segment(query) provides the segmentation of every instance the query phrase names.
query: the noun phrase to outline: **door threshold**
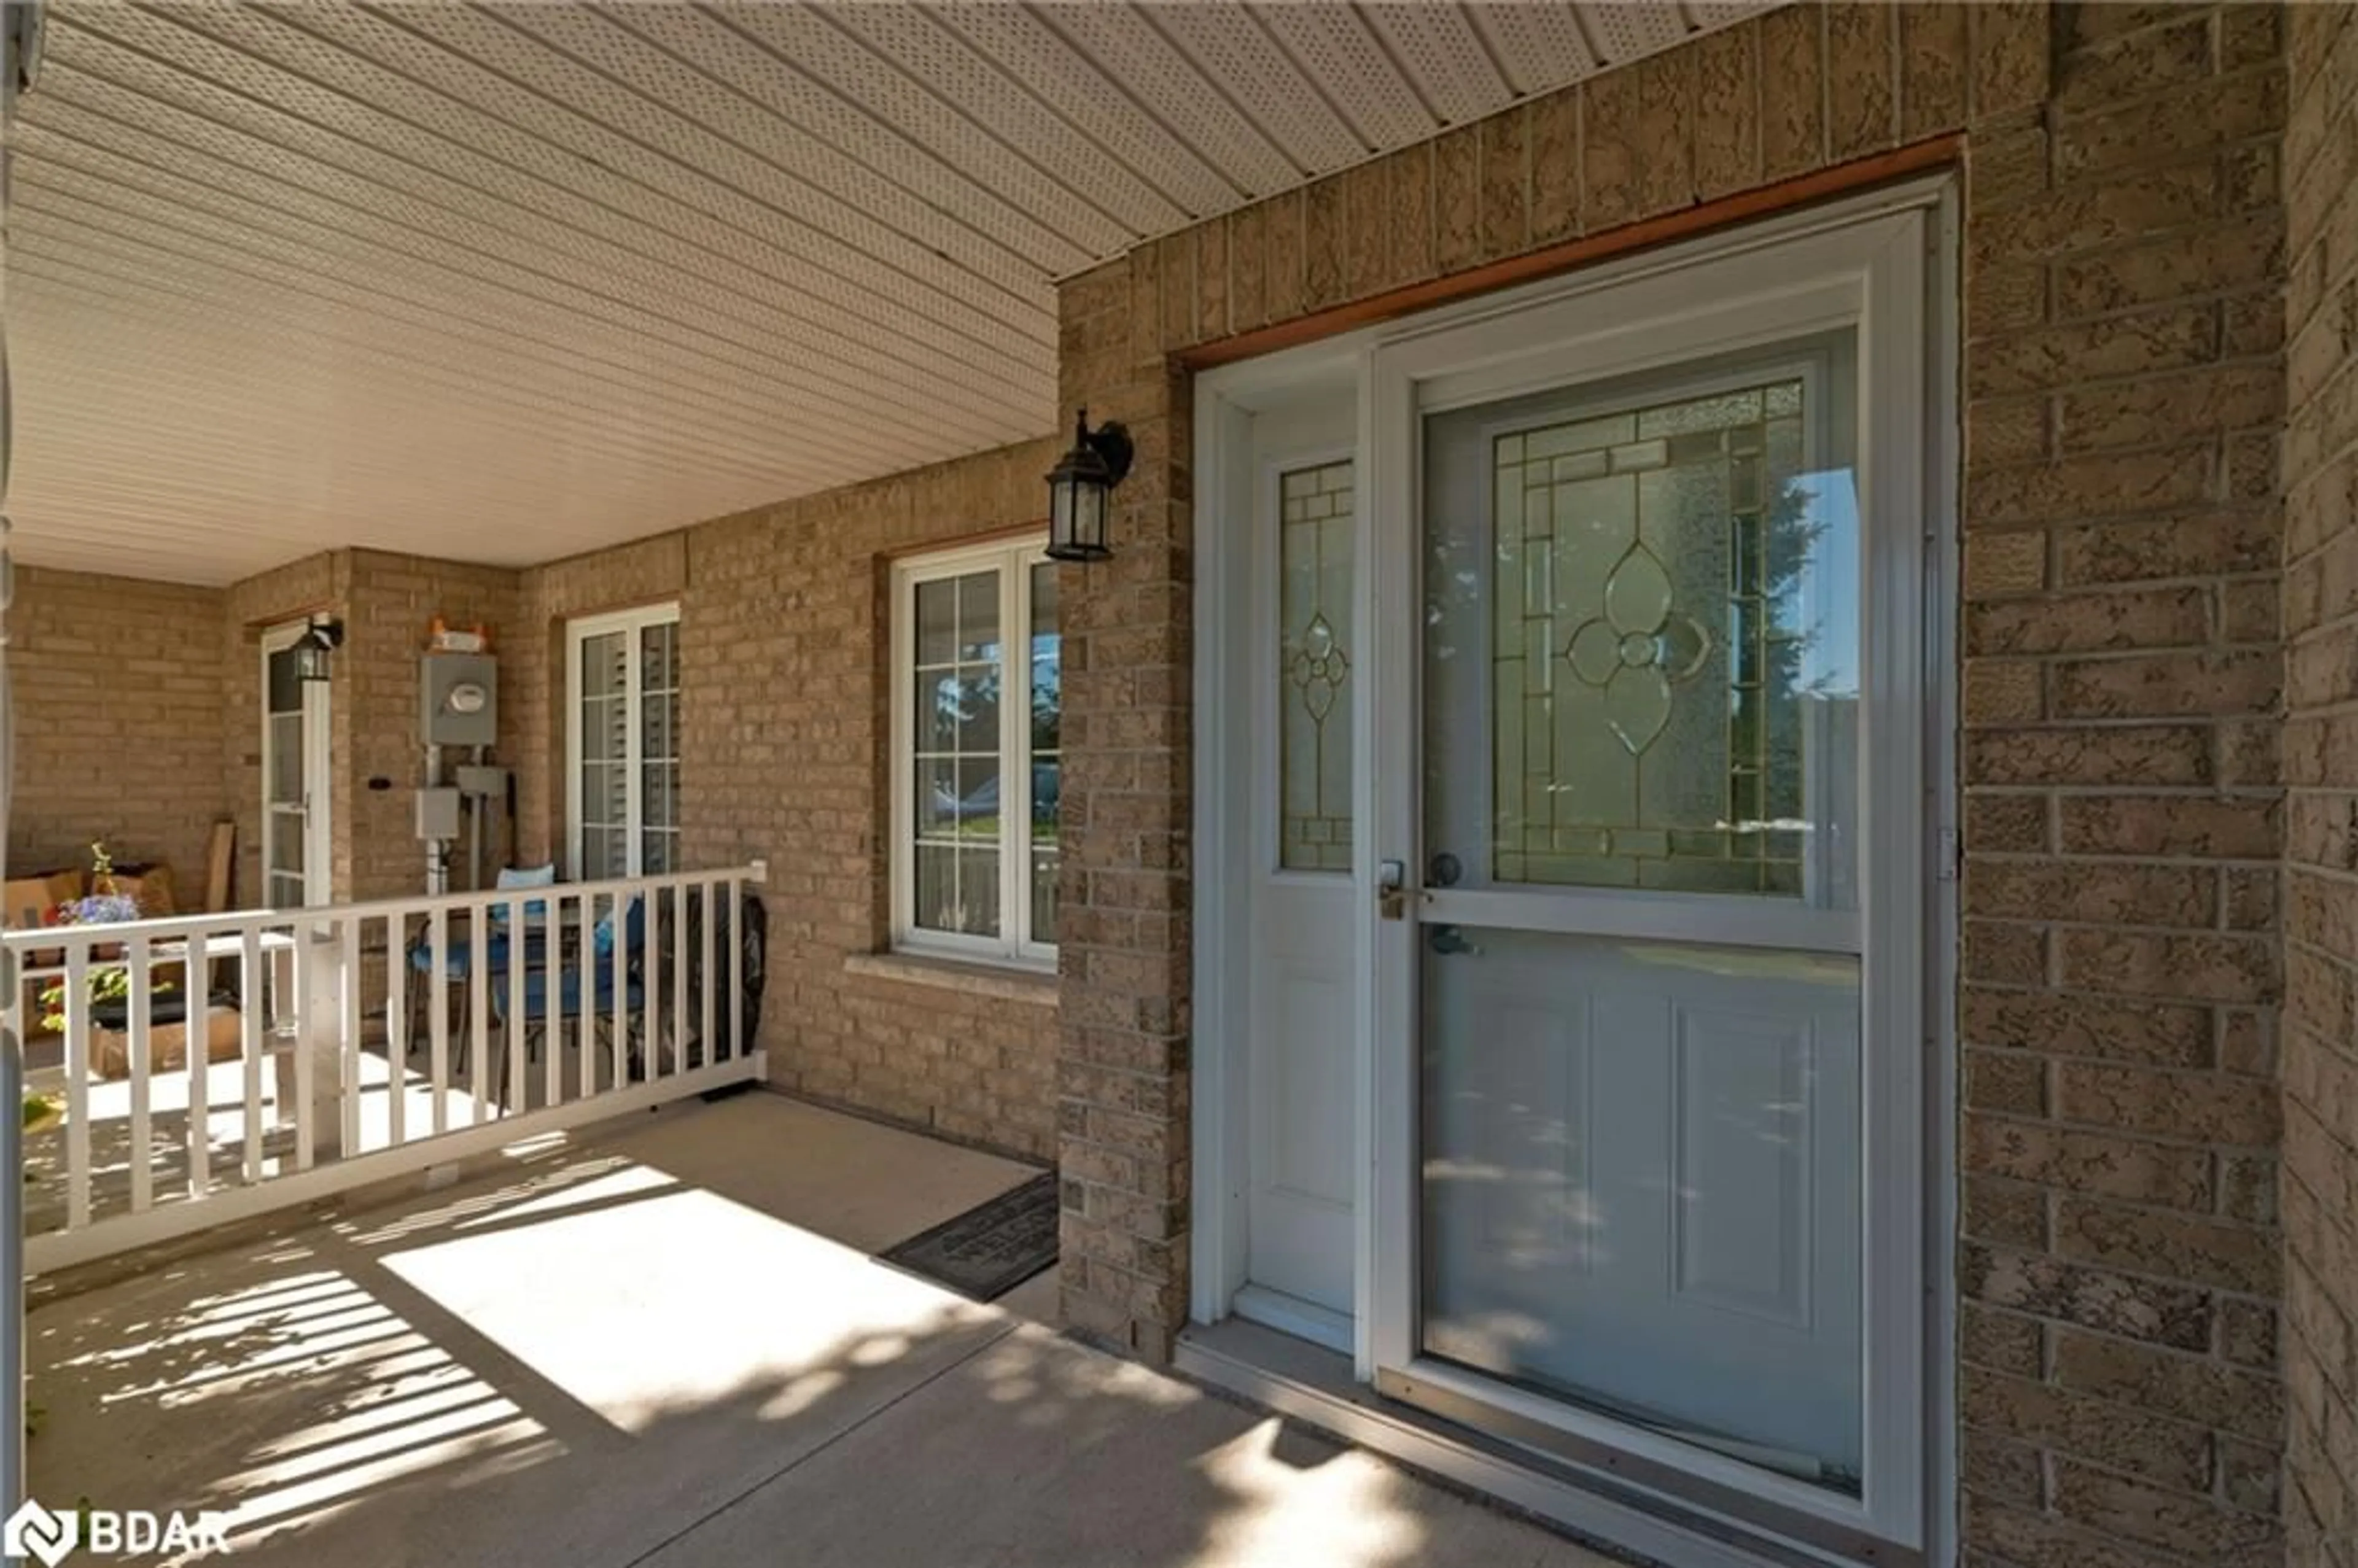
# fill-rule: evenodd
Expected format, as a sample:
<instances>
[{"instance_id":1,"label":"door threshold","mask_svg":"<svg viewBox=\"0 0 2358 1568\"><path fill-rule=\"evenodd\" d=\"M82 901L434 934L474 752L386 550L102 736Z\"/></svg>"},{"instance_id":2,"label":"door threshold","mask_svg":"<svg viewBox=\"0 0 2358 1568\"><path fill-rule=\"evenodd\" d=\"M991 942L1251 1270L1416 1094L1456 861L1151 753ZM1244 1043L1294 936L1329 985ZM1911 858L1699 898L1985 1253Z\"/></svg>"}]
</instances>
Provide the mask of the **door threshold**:
<instances>
[{"instance_id":1,"label":"door threshold","mask_svg":"<svg viewBox=\"0 0 2358 1568\"><path fill-rule=\"evenodd\" d=\"M1249 1283L1237 1292L1230 1308L1236 1316L1348 1357L1354 1342L1355 1324L1351 1317L1303 1298L1265 1286Z\"/></svg>"},{"instance_id":2,"label":"door threshold","mask_svg":"<svg viewBox=\"0 0 2358 1568\"><path fill-rule=\"evenodd\" d=\"M1689 1568L1825 1568L1843 1560L1758 1537L1730 1522L1693 1514L1667 1500L1380 1397L1354 1379L1351 1357L1324 1346L1233 1316L1215 1325L1190 1325L1178 1338L1173 1361L1177 1371L1247 1401L1527 1512L1599 1551L1627 1562Z\"/></svg>"}]
</instances>

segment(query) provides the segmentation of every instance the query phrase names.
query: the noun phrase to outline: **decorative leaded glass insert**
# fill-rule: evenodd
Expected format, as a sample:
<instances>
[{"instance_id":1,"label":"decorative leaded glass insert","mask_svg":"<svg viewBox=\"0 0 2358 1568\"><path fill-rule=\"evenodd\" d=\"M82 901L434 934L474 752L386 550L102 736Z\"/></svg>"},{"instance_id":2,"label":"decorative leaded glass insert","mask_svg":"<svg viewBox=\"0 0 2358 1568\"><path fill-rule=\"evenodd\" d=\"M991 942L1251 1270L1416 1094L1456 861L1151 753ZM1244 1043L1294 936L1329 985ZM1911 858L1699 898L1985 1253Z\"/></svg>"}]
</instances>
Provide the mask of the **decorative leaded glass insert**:
<instances>
[{"instance_id":1,"label":"decorative leaded glass insert","mask_svg":"<svg viewBox=\"0 0 2358 1568\"><path fill-rule=\"evenodd\" d=\"M1351 860L1352 772L1351 678L1354 655L1351 602L1354 538L1354 464L1346 460L1287 472L1281 477L1279 728L1282 749L1280 864L1290 871L1349 871Z\"/></svg>"},{"instance_id":2,"label":"decorative leaded glass insert","mask_svg":"<svg viewBox=\"0 0 2358 1568\"><path fill-rule=\"evenodd\" d=\"M1810 676L1802 592L1821 521L1807 478L1806 382L1799 377L1498 436L1491 446L1496 551L1492 572L1493 875L1498 881L1801 896L1810 877L1812 803L1805 800L1805 753L1845 754L1855 688L1835 693Z\"/></svg>"}]
</instances>

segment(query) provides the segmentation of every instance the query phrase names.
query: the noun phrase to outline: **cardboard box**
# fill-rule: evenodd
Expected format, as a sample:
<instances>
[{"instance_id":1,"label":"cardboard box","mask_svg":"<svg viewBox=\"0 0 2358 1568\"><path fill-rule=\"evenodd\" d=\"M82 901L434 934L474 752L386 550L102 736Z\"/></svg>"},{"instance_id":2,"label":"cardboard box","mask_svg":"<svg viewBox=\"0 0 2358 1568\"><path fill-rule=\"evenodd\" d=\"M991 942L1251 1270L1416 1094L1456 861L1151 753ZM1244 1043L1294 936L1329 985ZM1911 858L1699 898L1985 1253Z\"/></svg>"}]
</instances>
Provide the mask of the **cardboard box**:
<instances>
[{"instance_id":1,"label":"cardboard box","mask_svg":"<svg viewBox=\"0 0 2358 1568\"><path fill-rule=\"evenodd\" d=\"M49 912L59 904L82 896L84 874L75 870L7 880L0 888L0 913L10 929L38 928L45 924Z\"/></svg>"},{"instance_id":2,"label":"cardboard box","mask_svg":"<svg viewBox=\"0 0 2358 1568\"><path fill-rule=\"evenodd\" d=\"M205 1038L206 1061L215 1064L240 1060L243 1053L243 1026L239 1012L233 1008L214 1004L207 1008L200 1028ZM156 1023L149 1028L151 1072L159 1073L183 1069L187 1065L189 1027L187 1023ZM93 1028L91 1034L92 1061L100 1076L109 1079L127 1078L130 1071L130 1041L128 1033Z\"/></svg>"},{"instance_id":3,"label":"cardboard box","mask_svg":"<svg viewBox=\"0 0 2358 1568\"><path fill-rule=\"evenodd\" d=\"M161 863L134 867L115 873L114 880L118 892L135 900L143 919L163 918L178 913L174 881L168 867Z\"/></svg>"},{"instance_id":4,"label":"cardboard box","mask_svg":"<svg viewBox=\"0 0 2358 1568\"><path fill-rule=\"evenodd\" d=\"M54 871L38 876L7 880L0 888L0 916L10 929L35 929L46 925L48 914L58 905L81 896L83 877L81 871ZM62 952L55 948L27 953L24 961L30 967L52 966L62 961Z\"/></svg>"}]
</instances>

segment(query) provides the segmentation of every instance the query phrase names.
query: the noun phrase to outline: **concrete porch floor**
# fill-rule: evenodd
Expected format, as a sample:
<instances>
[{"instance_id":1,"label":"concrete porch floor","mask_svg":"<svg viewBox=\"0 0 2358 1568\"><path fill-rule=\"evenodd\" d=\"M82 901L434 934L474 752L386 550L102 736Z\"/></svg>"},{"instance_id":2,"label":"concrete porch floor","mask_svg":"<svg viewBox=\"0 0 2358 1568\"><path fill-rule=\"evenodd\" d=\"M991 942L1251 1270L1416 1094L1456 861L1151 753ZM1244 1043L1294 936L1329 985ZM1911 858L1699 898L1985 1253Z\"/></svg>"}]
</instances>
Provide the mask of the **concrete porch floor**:
<instances>
[{"instance_id":1,"label":"concrete porch floor","mask_svg":"<svg viewBox=\"0 0 2358 1568\"><path fill-rule=\"evenodd\" d=\"M732 1568L736 1565L1326 1565L1485 1564L1602 1568L1605 1558L1340 1445L1057 1336L1053 1273L979 1307L868 1256L1031 1176L1028 1167L760 1093L630 1119L505 1172L382 1209L316 1222L43 1304L31 1316L32 1397L48 1413L30 1448L32 1494L52 1505L227 1511L237 1563L590 1568Z\"/></svg>"}]
</instances>

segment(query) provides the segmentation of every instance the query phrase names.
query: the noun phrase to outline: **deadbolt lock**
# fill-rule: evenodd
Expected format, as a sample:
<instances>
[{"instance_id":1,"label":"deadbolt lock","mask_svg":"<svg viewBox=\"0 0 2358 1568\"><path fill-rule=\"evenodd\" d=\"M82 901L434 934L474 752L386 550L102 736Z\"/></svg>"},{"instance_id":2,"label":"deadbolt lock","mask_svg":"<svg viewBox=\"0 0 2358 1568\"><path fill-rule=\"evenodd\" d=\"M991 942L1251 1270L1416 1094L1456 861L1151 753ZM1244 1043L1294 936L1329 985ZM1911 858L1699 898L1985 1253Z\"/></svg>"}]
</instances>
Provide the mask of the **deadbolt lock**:
<instances>
[{"instance_id":1,"label":"deadbolt lock","mask_svg":"<svg viewBox=\"0 0 2358 1568\"><path fill-rule=\"evenodd\" d=\"M1397 921L1405 917L1407 895L1404 861L1397 860L1387 860L1379 863L1377 888L1379 914L1382 919Z\"/></svg>"}]
</instances>

